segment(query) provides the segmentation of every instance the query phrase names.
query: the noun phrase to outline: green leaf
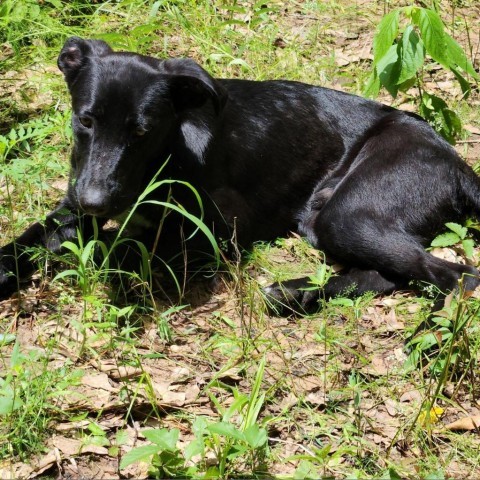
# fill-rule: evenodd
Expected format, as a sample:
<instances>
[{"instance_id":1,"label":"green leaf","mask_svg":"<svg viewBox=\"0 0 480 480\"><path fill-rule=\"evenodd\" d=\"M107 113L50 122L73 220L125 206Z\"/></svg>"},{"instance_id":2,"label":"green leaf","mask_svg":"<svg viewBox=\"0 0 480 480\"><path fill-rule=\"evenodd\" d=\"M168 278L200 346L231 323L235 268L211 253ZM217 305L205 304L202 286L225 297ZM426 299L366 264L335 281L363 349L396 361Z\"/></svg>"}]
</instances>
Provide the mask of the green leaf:
<instances>
[{"instance_id":1,"label":"green leaf","mask_svg":"<svg viewBox=\"0 0 480 480\"><path fill-rule=\"evenodd\" d=\"M467 228L463 226L453 222L449 222L445 224L447 228L457 234L460 238L460 239L464 239L466 237L467 233Z\"/></svg>"},{"instance_id":2,"label":"green leaf","mask_svg":"<svg viewBox=\"0 0 480 480\"><path fill-rule=\"evenodd\" d=\"M374 37L373 43L374 65L377 65L380 60L385 56L391 47L398 33L399 19L400 10L394 10L383 17L383 18L377 28L377 31Z\"/></svg>"},{"instance_id":3,"label":"green leaf","mask_svg":"<svg viewBox=\"0 0 480 480\"><path fill-rule=\"evenodd\" d=\"M188 461L192 459L195 455L204 455L205 447L204 442L202 438L197 438L192 441L185 447L184 454L185 460Z\"/></svg>"},{"instance_id":4,"label":"green leaf","mask_svg":"<svg viewBox=\"0 0 480 480\"><path fill-rule=\"evenodd\" d=\"M150 441L155 444L159 447L164 450L168 450L172 451L176 449L176 445L179 437L179 433L180 433L178 429L173 429L169 430L164 428L165 429L157 429L145 430L141 433Z\"/></svg>"},{"instance_id":5,"label":"green leaf","mask_svg":"<svg viewBox=\"0 0 480 480\"><path fill-rule=\"evenodd\" d=\"M375 98L378 96L381 86L380 80L377 73L376 68L374 68L374 70L370 76L365 87L363 91L363 95L368 98Z\"/></svg>"},{"instance_id":6,"label":"green leaf","mask_svg":"<svg viewBox=\"0 0 480 480\"><path fill-rule=\"evenodd\" d=\"M9 415L15 410L22 406L22 401L18 398L13 399L13 393L12 396L0 396L0 415Z\"/></svg>"},{"instance_id":7,"label":"green leaf","mask_svg":"<svg viewBox=\"0 0 480 480\"><path fill-rule=\"evenodd\" d=\"M446 247L451 246L459 242L461 239L456 233L452 232L448 232L438 236L431 242L431 246L434 247Z\"/></svg>"},{"instance_id":8,"label":"green leaf","mask_svg":"<svg viewBox=\"0 0 480 480\"><path fill-rule=\"evenodd\" d=\"M392 45L388 51L378 63L376 67L380 82L388 91L393 97L396 97L398 90L397 82L400 74L401 64L399 60L399 45Z\"/></svg>"},{"instance_id":9,"label":"green leaf","mask_svg":"<svg viewBox=\"0 0 480 480\"><path fill-rule=\"evenodd\" d=\"M424 63L425 55L425 51L423 43L411 25L408 25L405 30L402 37L400 53L401 56L400 61L401 61L400 74L396 83L398 85L403 83L410 79L415 77L417 72Z\"/></svg>"},{"instance_id":10,"label":"green leaf","mask_svg":"<svg viewBox=\"0 0 480 480\"><path fill-rule=\"evenodd\" d=\"M215 434L221 435L225 437L241 441L245 441L245 436L237 427L230 423L219 422L208 425L207 429L212 433L217 433Z\"/></svg>"},{"instance_id":11,"label":"green leaf","mask_svg":"<svg viewBox=\"0 0 480 480\"><path fill-rule=\"evenodd\" d=\"M253 448L257 448L261 447L266 444L268 437L266 429L260 427L256 424L249 426L244 432L245 439L249 445Z\"/></svg>"},{"instance_id":12,"label":"green leaf","mask_svg":"<svg viewBox=\"0 0 480 480\"><path fill-rule=\"evenodd\" d=\"M474 254L474 248L475 244L473 240L474 239L464 239L462 242L462 246L464 251L467 258L472 259Z\"/></svg>"},{"instance_id":13,"label":"green leaf","mask_svg":"<svg viewBox=\"0 0 480 480\"><path fill-rule=\"evenodd\" d=\"M444 100L434 95L423 92L420 107L420 114L448 141L454 145L456 137L462 132L462 125L458 116L454 111L450 110Z\"/></svg>"},{"instance_id":14,"label":"green leaf","mask_svg":"<svg viewBox=\"0 0 480 480\"><path fill-rule=\"evenodd\" d=\"M389 480L402 480L402 478L396 471L393 467L390 467L388 471L389 475Z\"/></svg>"},{"instance_id":15,"label":"green leaf","mask_svg":"<svg viewBox=\"0 0 480 480\"><path fill-rule=\"evenodd\" d=\"M448 69L451 63L447 53L448 49L447 41L443 23L438 14L432 10L422 8L418 8L412 16L412 18L419 28L422 36L426 51L436 61Z\"/></svg>"},{"instance_id":16,"label":"green leaf","mask_svg":"<svg viewBox=\"0 0 480 480\"><path fill-rule=\"evenodd\" d=\"M15 334L5 333L0 333L0 346L6 345L11 343L15 342L16 338L16 336Z\"/></svg>"},{"instance_id":17,"label":"green leaf","mask_svg":"<svg viewBox=\"0 0 480 480\"><path fill-rule=\"evenodd\" d=\"M147 462L150 458L154 454L158 453L159 449L158 445L147 445L139 447L133 449L124 455L120 463L119 469L121 470L134 463L142 461Z\"/></svg>"},{"instance_id":18,"label":"green leaf","mask_svg":"<svg viewBox=\"0 0 480 480\"><path fill-rule=\"evenodd\" d=\"M355 302L351 299L342 297L338 297L330 300L329 303L331 305L341 306L348 307L353 307Z\"/></svg>"},{"instance_id":19,"label":"green leaf","mask_svg":"<svg viewBox=\"0 0 480 480\"><path fill-rule=\"evenodd\" d=\"M477 80L480 80L480 76L475 70L472 64L468 59L462 47L449 35L445 32L445 39L447 47L447 51L448 57L450 61L450 67L452 70L456 67L460 68L467 73Z\"/></svg>"},{"instance_id":20,"label":"green leaf","mask_svg":"<svg viewBox=\"0 0 480 480\"><path fill-rule=\"evenodd\" d=\"M87 427L93 435L100 436L104 436L106 435L104 431L98 424L91 422Z\"/></svg>"},{"instance_id":21,"label":"green leaf","mask_svg":"<svg viewBox=\"0 0 480 480\"><path fill-rule=\"evenodd\" d=\"M310 461L306 460L301 460L298 465L293 475L293 479L298 480L310 479L315 478L322 478L318 470Z\"/></svg>"},{"instance_id":22,"label":"green leaf","mask_svg":"<svg viewBox=\"0 0 480 480\"><path fill-rule=\"evenodd\" d=\"M467 99L469 96L471 92L471 88L469 83L456 69L451 67L451 70L455 76L460 85L463 95L463 99Z\"/></svg>"}]
</instances>

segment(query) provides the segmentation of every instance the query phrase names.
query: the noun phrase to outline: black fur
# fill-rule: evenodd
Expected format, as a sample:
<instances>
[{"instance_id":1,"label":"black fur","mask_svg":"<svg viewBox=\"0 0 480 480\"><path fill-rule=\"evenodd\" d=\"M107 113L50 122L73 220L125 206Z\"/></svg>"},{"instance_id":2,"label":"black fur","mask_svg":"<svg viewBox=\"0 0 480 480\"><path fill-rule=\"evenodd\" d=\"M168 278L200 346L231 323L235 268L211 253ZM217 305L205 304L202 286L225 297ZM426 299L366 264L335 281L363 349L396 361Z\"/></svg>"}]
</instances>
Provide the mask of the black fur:
<instances>
[{"instance_id":1,"label":"black fur","mask_svg":"<svg viewBox=\"0 0 480 480\"><path fill-rule=\"evenodd\" d=\"M35 224L13 243L0 250L0 296L6 296L16 289L17 278L24 279L36 269L26 250L41 244L58 253L63 240L74 238L82 214L87 236L92 215L102 224L109 218L122 218L164 162L170 157L161 177L191 182L203 196L205 220L219 238L230 239L235 227L238 244L247 248L255 240L271 240L297 230L314 245L347 268L324 287L327 298L349 290L353 295L369 291L387 293L407 286L411 280L430 282L444 291L453 290L464 273L466 289L474 289L480 282L476 268L445 262L426 253L424 249L448 221L461 221L470 215L480 217L480 180L448 144L419 117L353 95L295 82L215 79L193 61L184 59L160 60L127 52L113 52L105 42L70 38L61 51L58 62L72 96L74 140L68 193L57 210L50 214L44 225ZM186 245L188 251L206 249L199 234L189 239L188 225L172 213L166 217L157 254L167 260ZM304 290L306 278L268 287L266 292L277 301L297 302L306 310L315 308L320 292ZM142 228L135 233L151 247L164 209L150 203L139 208ZM184 186L173 184L173 199L198 214L195 197ZM169 194L166 188L155 191L153 198L163 201Z\"/></svg>"}]
</instances>

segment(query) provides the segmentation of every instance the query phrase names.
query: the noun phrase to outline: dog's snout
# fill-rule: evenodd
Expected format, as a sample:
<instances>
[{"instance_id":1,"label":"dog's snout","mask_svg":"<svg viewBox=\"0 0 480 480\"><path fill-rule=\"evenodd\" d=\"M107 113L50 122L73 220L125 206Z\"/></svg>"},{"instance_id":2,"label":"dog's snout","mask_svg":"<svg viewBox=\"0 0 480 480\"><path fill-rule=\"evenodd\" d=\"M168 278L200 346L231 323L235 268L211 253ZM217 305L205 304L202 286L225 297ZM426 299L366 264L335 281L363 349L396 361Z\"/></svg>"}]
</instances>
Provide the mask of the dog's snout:
<instances>
[{"instance_id":1,"label":"dog's snout","mask_svg":"<svg viewBox=\"0 0 480 480\"><path fill-rule=\"evenodd\" d=\"M78 200L80 208L86 213L90 215L97 216L101 216L105 215L108 211L109 207L108 200L104 194L100 189L94 188L90 188L81 192L78 196Z\"/></svg>"}]
</instances>

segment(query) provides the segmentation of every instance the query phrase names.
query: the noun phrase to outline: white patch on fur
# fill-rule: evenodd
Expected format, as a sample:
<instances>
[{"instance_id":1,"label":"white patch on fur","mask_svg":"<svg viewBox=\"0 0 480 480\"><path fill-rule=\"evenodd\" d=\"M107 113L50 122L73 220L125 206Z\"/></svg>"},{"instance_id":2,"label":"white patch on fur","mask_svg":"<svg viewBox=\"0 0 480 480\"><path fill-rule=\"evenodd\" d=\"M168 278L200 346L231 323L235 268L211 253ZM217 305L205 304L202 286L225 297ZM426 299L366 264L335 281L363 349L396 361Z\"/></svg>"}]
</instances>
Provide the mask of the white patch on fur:
<instances>
[{"instance_id":1,"label":"white patch on fur","mask_svg":"<svg viewBox=\"0 0 480 480\"><path fill-rule=\"evenodd\" d=\"M212 135L207 126L202 121L188 120L181 124L181 130L186 146L198 159L202 163L204 163L204 155L211 139Z\"/></svg>"}]
</instances>

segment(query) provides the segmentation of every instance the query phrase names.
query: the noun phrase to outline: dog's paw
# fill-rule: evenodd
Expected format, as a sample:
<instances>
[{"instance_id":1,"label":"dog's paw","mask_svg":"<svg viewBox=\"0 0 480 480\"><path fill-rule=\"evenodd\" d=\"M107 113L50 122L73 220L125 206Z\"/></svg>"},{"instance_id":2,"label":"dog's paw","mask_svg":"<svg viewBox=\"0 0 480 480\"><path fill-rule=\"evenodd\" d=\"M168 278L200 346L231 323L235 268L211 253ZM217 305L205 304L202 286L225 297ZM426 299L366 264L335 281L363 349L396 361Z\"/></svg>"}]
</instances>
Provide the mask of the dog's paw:
<instances>
[{"instance_id":1,"label":"dog's paw","mask_svg":"<svg viewBox=\"0 0 480 480\"><path fill-rule=\"evenodd\" d=\"M311 289L311 284L308 277L290 280L283 282L276 282L268 286L263 289L265 299L268 307L272 313L283 316L294 315L304 315L314 313L320 309L319 303L320 291L318 288Z\"/></svg>"},{"instance_id":2,"label":"dog's paw","mask_svg":"<svg viewBox=\"0 0 480 480\"><path fill-rule=\"evenodd\" d=\"M4 299L7 298L15 292L18 288L18 284L16 275L12 272L15 270L15 263L12 257L3 254L2 249L0 249L0 299Z\"/></svg>"}]
</instances>

